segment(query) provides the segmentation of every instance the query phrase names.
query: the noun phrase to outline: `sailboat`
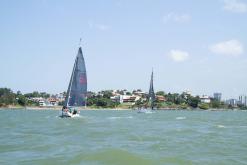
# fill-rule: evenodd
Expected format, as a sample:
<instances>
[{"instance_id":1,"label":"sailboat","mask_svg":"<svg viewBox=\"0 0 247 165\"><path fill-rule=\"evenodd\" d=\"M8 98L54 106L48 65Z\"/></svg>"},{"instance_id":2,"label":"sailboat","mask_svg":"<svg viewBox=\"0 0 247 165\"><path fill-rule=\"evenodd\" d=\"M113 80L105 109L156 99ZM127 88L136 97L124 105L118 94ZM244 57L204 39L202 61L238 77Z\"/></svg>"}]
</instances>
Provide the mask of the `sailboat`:
<instances>
[{"instance_id":1,"label":"sailboat","mask_svg":"<svg viewBox=\"0 0 247 165\"><path fill-rule=\"evenodd\" d=\"M138 110L138 113L153 113L152 110L154 110L154 106L155 96L153 84L153 70L152 70L150 83L149 92L147 100L147 104L146 104L145 108L142 108Z\"/></svg>"},{"instance_id":2,"label":"sailboat","mask_svg":"<svg viewBox=\"0 0 247 165\"><path fill-rule=\"evenodd\" d=\"M87 78L85 62L82 51L82 49L80 46L74 63L74 64L70 80L68 87L66 96L63 108L62 108L60 117L75 117L79 116L79 112L80 111L76 110L76 107L86 106L87 86Z\"/></svg>"}]
</instances>

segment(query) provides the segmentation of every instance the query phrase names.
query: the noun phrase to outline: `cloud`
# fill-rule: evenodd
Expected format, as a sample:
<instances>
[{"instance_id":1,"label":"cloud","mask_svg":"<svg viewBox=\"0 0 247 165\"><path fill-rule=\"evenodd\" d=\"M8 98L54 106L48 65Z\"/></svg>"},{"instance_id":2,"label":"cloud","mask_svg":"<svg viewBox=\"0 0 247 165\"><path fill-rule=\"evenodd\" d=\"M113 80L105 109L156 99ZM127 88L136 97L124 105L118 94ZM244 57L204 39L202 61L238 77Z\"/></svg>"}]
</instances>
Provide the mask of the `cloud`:
<instances>
[{"instance_id":1,"label":"cloud","mask_svg":"<svg viewBox=\"0 0 247 165\"><path fill-rule=\"evenodd\" d=\"M168 55L169 55L169 56L173 61L178 62L182 62L188 59L189 55L189 53L184 51L178 50L171 50Z\"/></svg>"},{"instance_id":2,"label":"cloud","mask_svg":"<svg viewBox=\"0 0 247 165\"><path fill-rule=\"evenodd\" d=\"M214 44L210 46L209 47L209 48L213 53L218 54L232 56L237 56L241 55L244 51L244 49L242 43L237 40L233 39L234 40L225 41Z\"/></svg>"},{"instance_id":3,"label":"cloud","mask_svg":"<svg viewBox=\"0 0 247 165\"><path fill-rule=\"evenodd\" d=\"M92 21L88 21L90 22L88 23L90 28L95 29L102 31L106 31L110 29L110 26L103 24L97 24Z\"/></svg>"},{"instance_id":4,"label":"cloud","mask_svg":"<svg viewBox=\"0 0 247 165\"><path fill-rule=\"evenodd\" d=\"M191 18L192 17L188 14L179 14L171 12L172 13L169 13L163 17L163 22L166 23L171 21L172 22L181 23L185 23L190 22Z\"/></svg>"},{"instance_id":5,"label":"cloud","mask_svg":"<svg viewBox=\"0 0 247 165\"><path fill-rule=\"evenodd\" d=\"M237 13L243 13L247 12L247 4L239 1L240 0L224 0L224 5L223 9L227 11L229 11Z\"/></svg>"}]
</instances>

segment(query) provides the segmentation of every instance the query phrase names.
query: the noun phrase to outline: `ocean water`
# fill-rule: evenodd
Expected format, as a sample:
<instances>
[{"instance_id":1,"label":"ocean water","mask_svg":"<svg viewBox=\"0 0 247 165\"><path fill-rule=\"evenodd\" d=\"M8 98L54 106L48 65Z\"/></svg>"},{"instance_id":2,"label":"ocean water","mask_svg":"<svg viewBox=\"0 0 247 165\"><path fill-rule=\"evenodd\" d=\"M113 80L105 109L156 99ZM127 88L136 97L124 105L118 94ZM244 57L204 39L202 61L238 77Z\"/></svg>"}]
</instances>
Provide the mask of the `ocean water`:
<instances>
[{"instance_id":1,"label":"ocean water","mask_svg":"<svg viewBox=\"0 0 247 165\"><path fill-rule=\"evenodd\" d=\"M247 164L247 111L157 111L151 114L139 114L134 111L112 111L108 110L88 111L81 111L81 118L63 119L57 117L59 111L45 110L0 110L0 165L7 165L75 165L236 165Z\"/></svg>"}]
</instances>

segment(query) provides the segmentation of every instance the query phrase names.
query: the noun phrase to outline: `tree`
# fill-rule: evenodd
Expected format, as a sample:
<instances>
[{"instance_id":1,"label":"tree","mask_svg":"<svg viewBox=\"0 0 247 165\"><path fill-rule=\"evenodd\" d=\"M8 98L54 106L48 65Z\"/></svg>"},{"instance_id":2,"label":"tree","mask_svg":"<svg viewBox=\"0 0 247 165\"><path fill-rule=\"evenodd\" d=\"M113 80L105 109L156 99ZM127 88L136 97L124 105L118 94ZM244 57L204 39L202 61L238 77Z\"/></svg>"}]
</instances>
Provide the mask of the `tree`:
<instances>
[{"instance_id":1,"label":"tree","mask_svg":"<svg viewBox=\"0 0 247 165\"><path fill-rule=\"evenodd\" d=\"M200 103L200 99L199 96L193 97L194 96L189 96L188 99L188 103L191 107L196 108L197 108L199 103Z\"/></svg>"},{"instance_id":2,"label":"tree","mask_svg":"<svg viewBox=\"0 0 247 165\"><path fill-rule=\"evenodd\" d=\"M58 102L59 107L60 106L63 106L65 102L66 101L62 101Z\"/></svg>"},{"instance_id":3,"label":"tree","mask_svg":"<svg viewBox=\"0 0 247 165\"><path fill-rule=\"evenodd\" d=\"M19 105L24 106L26 106L28 102L27 98L23 95L18 95L17 97L17 101Z\"/></svg>"},{"instance_id":4,"label":"tree","mask_svg":"<svg viewBox=\"0 0 247 165\"><path fill-rule=\"evenodd\" d=\"M34 91L32 94L32 97L40 97L40 95L38 91Z\"/></svg>"},{"instance_id":5,"label":"tree","mask_svg":"<svg viewBox=\"0 0 247 165\"><path fill-rule=\"evenodd\" d=\"M139 106L143 104L142 100L140 99L138 99L135 103L135 105Z\"/></svg>"},{"instance_id":6,"label":"tree","mask_svg":"<svg viewBox=\"0 0 247 165\"><path fill-rule=\"evenodd\" d=\"M50 95L44 92L39 93L38 91L35 91L31 93L24 94L24 96L30 98L37 97L41 97L48 98Z\"/></svg>"},{"instance_id":7,"label":"tree","mask_svg":"<svg viewBox=\"0 0 247 165\"><path fill-rule=\"evenodd\" d=\"M124 91L122 90L118 92L120 95L124 95Z\"/></svg>"},{"instance_id":8,"label":"tree","mask_svg":"<svg viewBox=\"0 0 247 165\"><path fill-rule=\"evenodd\" d=\"M165 96L167 100L167 102L170 102L175 104L179 104L183 101L180 99L180 95L178 93L174 93L174 94L169 93Z\"/></svg>"},{"instance_id":9,"label":"tree","mask_svg":"<svg viewBox=\"0 0 247 165\"><path fill-rule=\"evenodd\" d=\"M179 108L183 109L187 109L188 108L188 104L184 103L182 103Z\"/></svg>"},{"instance_id":10,"label":"tree","mask_svg":"<svg viewBox=\"0 0 247 165\"><path fill-rule=\"evenodd\" d=\"M92 97L88 97L90 98L87 98L87 103L86 101L87 105L87 106L91 106L95 104L96 103L96 99Z\"/></svg>"},{"instance_id":11,"label":"tree","mask_svg":"<svg viewBox=\"0 0 247 165\"><path fill-rule=\"evenodd\" d=\"M51 95L45 92L41 92L39 95L40 97L45 98L49 98L50 96Z\"/></svg>"},{"instance_id":12,"label":"tree","mask_svg":"<svg viewBox=\"0 0 247 165\"><path fill-rule=\"evenodd\" d=\"M107 107L107 99L105 98L98 98L96 101L96 106L103 107Z\"/></svg>"},{"instance_id":13,"label":"tree","mask_svg":"<svg viewBox=\"0 0 247 165\"><path fill-rule=\"evenodd\" d=\"M107 101L107 107L114 108L118 106L120 104L117 102L115 102L109 99Z\"/></svg>"},{"instance_id":14,"label":"tree","mask_svg":"<svg viewBox=\"0 0 247 165\"><path fill-rule=\"evenodd\" d=\"M110 99L110 97L114 96L112 94L112 90L104 90L106 91L101 91L102 94L104 98L106 98Z\"/></svg>"},{"instance_id":15,"label":"tree","mask_svg":"<svg viewBox=\"0 0 247 165\"><path fill-rule=\"evenodd\" d=\"M127 93L125 94L130 96L132 94L129 92L125 92Z\"/></svg>"},{"instance_id":16,"label":"tree","mask_svg":"<svg viewBox=\"0 0 247 165\"><path fill-rule=\"evenodd\" d=\"M165 96L165 92L163 91L159 91L155 93L157 94L155 95L158 95Z\"/></svg>"},{"instance_id":17,"label":"tree","mask_svg":"<svg viewBox=\"0 0 247 165\"><path fill-rule=\"evenodd\" d=\"M173 95L170 93L169 92L166 96L167 100L167 102L175 103L174 102Z\"/></svg>"},{"instance_id":18,"label":"tree","mask_svg":"<svg viewBox=\"0 0 247 165\"><path fill-rule=\"evenodd\" d=\"M16 104L16 96L12 91L11 89L7 88L0 88L0 106L11 105Z\"/></svg>"},{"instance_id":19,"label":"tree","mask_svg":"<svg viewBox=\"0 0 247 165\"><path fill-rule=\"evenodd\" d=\"M220 101L213 99L211 102L212 109L213 108L220 108L221 106L221 105Z\"/></svg>"}]
</instances>

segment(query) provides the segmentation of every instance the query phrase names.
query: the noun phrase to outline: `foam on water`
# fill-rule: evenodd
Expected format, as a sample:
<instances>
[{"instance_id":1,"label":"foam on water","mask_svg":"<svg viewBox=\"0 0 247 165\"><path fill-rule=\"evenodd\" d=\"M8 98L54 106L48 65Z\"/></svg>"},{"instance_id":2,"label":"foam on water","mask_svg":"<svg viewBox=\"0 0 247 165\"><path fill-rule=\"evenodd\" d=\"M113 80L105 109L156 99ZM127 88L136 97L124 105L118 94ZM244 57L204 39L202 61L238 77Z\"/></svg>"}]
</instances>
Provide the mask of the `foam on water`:
<instances>
[{"instance_id":1,"label":"foam on water","mask_svg":"<svg viewBox=\"0 0 247 165\"><path fill-rule=\"evenodd\" d=\"M156 113L152 111L148 111L144 113L149 114L151 114Z\"/></svg>"},{"instance_id":2,"label":"foam on water","mask_svg":"<svg viewBox=\"0 0 247 165\"><path fill-rule=\"evenodd\" d=\"M223 125L217 125L218 128L225 128L225 126Z\"/></svg>"},{"instance_id":3,"label":"foam on water","mask_svg":"<svg viewBox=\"0 0 247 165\"><path fill-rule=\"evenodd\" d=\"M107 119L113 120L120 119L132 119L134 117L132 116L121 117L119 116L115 116L111 117L107 117Z\"/></svg>"},{"instance_id":4,"label":"foam on water","mask_svg":"<svg viewBox=\"0 0 247 165\"><path fill-rule=\"evenodd\" d=\"M176 120L182 120L186 119L186 117L176 117Z\"/></svg>"}]
</instances>

